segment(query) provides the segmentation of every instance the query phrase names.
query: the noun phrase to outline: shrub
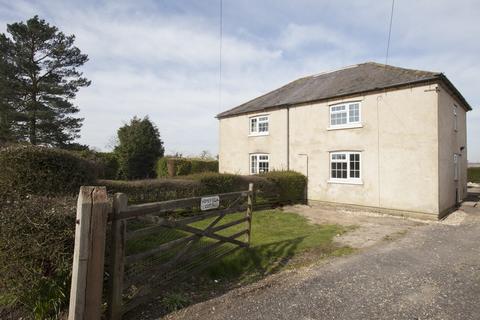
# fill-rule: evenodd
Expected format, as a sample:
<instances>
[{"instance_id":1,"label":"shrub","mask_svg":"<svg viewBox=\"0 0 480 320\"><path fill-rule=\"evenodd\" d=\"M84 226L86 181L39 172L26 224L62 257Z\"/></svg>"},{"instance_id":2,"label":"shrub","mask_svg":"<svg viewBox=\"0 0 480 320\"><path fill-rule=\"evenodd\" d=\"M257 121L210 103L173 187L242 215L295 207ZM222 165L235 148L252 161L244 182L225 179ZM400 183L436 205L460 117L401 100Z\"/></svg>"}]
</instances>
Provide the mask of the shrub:
<instances>
[{"instance_id":1,"label":"shrub","mask_svg":"<svg viewBox=\"0 0 480 320\"><path fill-rule=\"evenodd\" d=\"M40 319L50 319L57 318L68 305L71 268L74 242L75 224L75 197L56 197L30 196L24 197L14 196L4 197L0 201L0 301L11 303L11 309L16 310L20 309L29 314L31 318Z\"/></svg>"},{"instance_id":2,"label":"shrub","mask_svg":"<svg viewBox=\"0 0 480 320\"><path fill-rule=\"evenodd\" d=\"M213 160L191 159L191 174L206 172L218 172L219 168L219 164L217 160Z\"/></svg>"},{"instance_id":3,"label":"shrub","mask_svg":"<svg viewBox=\"0 0 480 320\"><path fill-rule=\"evenodd\" d=\"M90 184L95 181L95 170L92 163L69 152L53 148L30 146L17 146L5 148L0 150L0 188L0 194L4 193L13 194L32 194L43 195L66 194L74 194L78 192L78 188L82 185Z\"/></svg>"},{"instance_id":4,"label":"shrub","mask_svg":"<svg viewBox=\"0 0 480 320\"><path fill-rule=\"evenodd\" d=\"M203 173L186 176L181 179L159 179L127 181L100 180L96 183L107 187L107 191L111 194L118 192L127 193L130 203L139 203L160 201L213 194L247 190L249 183L254 183L257 197L258 203L281 204L300 202L304 200L304 194L306 178L301 174L293 172L279 172L264 174L257 176L244 176L238 175L207 172Z\"/></svg>"},{"instance_id":5,"label":"shrub","mask_svg":"<svg viewBox=\"0 0 480 320\"><path fill-rule=\"evenodd\" d=\"M203 173L191 175L186 178L200 182L203 188L204 193L207 194L223 193L244 190L248 189L248 180L243 178L239 175L227 174L215 173L212 172L208 173Z\"/></svg>"},{"instance_id":6,"label":"shrub","mask_svg":"<svg viewBox=\"0 0 480 320\"><path fill-rule=\"evenodd\" d=\"M112 152L96 152L96 162L98 169L98 178L105 179L115 179L118 177L119 165L118 158L116 154Z\"/></svg>"},{"instance_id":7,"label":"shrub","mask_svg":"<svg viewBox=\"0 0 480 320\"><path fill-rule=\"evenodd\" d=\"M292 171L270 171L270 172L261 174L260 176L265 178L272 182L276 185L279 198L280 203L291 203L300 202L304 200L305 196L305 189L307 181L306 177L299 173Z\"/></svg>"},{"instance_id":8,"label":"shrub","mask_svg":"<svg viewBox=\"0 0 480 320\"><path fill-rule=\"evenodd\" d=\"M157 162L157 177L165 177L184 176L192 174L207 172L218 172L218 161L214 160L207 160L191 158L177 158L166 157L160 158Z\"/></svg>"},{"instance_id":9,"label":"shrub","mask_svg":"<svg viewBox=\"0 0 480 320\"><path fill-rule=\"evenodd\" d=\"M469 182L480 183L480 167L471 167L467 169L468 181Z\"/></svg>"},{"instance_id":10,"label":"shrub","mask_svg":"<svg viewBox=\"0 0 480 320\"><path fill-rule=\"evenodd\" d=\"M98 180L96 185L106 186L108 193L113 194L119 192L126 193L130 204L161 201L197 196L202 194L202 185L197 181L173 179L150 179L148 180L125 181L117 180Z\"/></svg>"},{"instance_id":11,"label":"shrub","mask_svg":"<svg viewBox=\"0 0 480 320\"><path fill-rule=\"evenodd\" d=\"M120 172L122 178L129 179L136 179L151 178L155 176L155 167L157 159L163 156L164 152L163 144L157 127L146 117L142 119L134 117L130 122L119 129L118 134L119 145L115 148L115 152L118 156Z\"/></svg>"}]
</instances>

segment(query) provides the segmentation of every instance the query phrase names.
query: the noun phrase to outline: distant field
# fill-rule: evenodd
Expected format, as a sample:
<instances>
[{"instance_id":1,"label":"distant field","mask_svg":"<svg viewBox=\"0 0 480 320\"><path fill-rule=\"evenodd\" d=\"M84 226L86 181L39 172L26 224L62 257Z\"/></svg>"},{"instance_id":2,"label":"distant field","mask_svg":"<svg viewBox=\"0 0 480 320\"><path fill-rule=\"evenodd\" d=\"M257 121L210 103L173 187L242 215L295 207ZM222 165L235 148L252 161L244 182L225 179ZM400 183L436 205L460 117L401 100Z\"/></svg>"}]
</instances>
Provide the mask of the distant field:
<instances>
[{"instance_id":1,"label":"distant field","mask_svg":"<svg viewBox=\"0 0 480 320\"><path fill-rule=\"evenodd\" d=\"M480 167L470 167L472 168L468 168L467 173L468 177L468 181L471 182L475 182L480 183Z\"/></svg>"}]
</instances>

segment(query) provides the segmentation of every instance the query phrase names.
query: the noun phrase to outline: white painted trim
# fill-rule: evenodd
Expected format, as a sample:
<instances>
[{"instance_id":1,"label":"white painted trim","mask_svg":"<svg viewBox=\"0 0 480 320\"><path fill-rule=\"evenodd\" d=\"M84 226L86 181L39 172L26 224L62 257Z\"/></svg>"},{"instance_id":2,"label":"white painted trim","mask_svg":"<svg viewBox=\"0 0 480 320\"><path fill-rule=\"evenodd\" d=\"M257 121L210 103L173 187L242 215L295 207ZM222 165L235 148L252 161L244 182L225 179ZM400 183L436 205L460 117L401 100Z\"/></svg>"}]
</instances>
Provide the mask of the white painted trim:
<instances>
[{"instance_id":1,"label":"white painted trim","mask_svg":"<svg viewBox=\"0 0 480 320\"><path fill-rule=\"evenodd\" d=\"M350 124L342 125L333 126L329 126L327 129L327 131L337 130L348 129L357 128L361 128L363 127L363 123L354 123Z\"/></svg>"},{"instance_id":2,"label":"white painted trim","mask_svg":"<svg viewBox=\"0 0 480 320\"><path fill-rule=\"evenodd\" d=\"M335 184L346 184L359 185L363 185L363 180L359 179L330 179L326 181L328 182L326 183Z\"/></svg>"},{"instance_id":3,"label":"white painted trim","mask_svg":"<svg viewBox=\"0 0 480 320\"><path fill-rule=\"evenodd\" d=\"M259 115L251 116L248 118L248 129L249 135L247 136L262 136L267 135L269 134L270 126L270 118L269 114L263 114ZM266 131L259 132L258 130L259 124L260 123L259 118L263 118L261 117L266 117L267 119L266 121L262 121L262 123L265 123L266 122L268 126L268 131L264 132ZM253 131L252 133L252 120L255 119L256 119L256 127L257 131Z\"/></svg>"},{"instance_id":4,"label":"white painted trim","mask_svg":"<svg viewBox=\"0 0 480 320\"><path fill-rule=\"evenodd\" d=\"M327 130L332 130L338 128L344 129L347 128L354 128L353 124L354 125L358 125L362 126L362 102L360 101L347 101L341 103L333 104L329 105L329 109L328 124ZM343 124L333 125L331 123L332 119L332 113L336 114L341 113L346 113L346 117L347 123ZM349 120L350 116L350 105L352 105L353 104L358 104L359 114L359 120L354 122L350 122ZM331 110L335 107L340 107L338 106L342 106L346 109L343 111L333 111Z\"/></svg>"},{"instance_id":5,"label":"white painted trim","mask_svg":"<svg viewBox=\"0 0 480 320\"><path fill-rule=\"evenodd\" d=\"M250 153L249 156L249 174L251 175L260 173L259 172L259 167L260 161L259 157L262 156L266 156L267 158L267 160L260 160L263 162L267 162L268 164L268 171L266 172L270 171L270 154L266 153ZM252 173L252 157L256 156L256 166L255 171L256 172Z\"/></svg>"},{"instance_id":6,"label":"white painted trim","mask_svg":"<svg viewBox=\"0 0 480 320\"><path fill-rule=\"evenodd\" d=\"M362 98L356 98L352 100L349 99L343 100L338 100L330 102L328 104L329 108L331 106L347 104L352 103L362 103L364 99Z\"/></svg>"},{"instance_id":7,"label":"white painted trim","mask_svg":"<svg viewBox=\"0 0 480 320\"><path fill-rule=\"evenodd\" d=\"M269 132L262 132L258 133L251 133L248 135L249 137L264 136L268 136L269 134Z\"/></svg>"},{"instance_id":8,"label":"white painted trim","mask_svg":"<svg viewBox=\"0 0 480 320\"><path fill-rule=\"evenodd\" d=\"M362 152L358 151L354 151L352 150L348 151L344 150L345 151L333 151L329 153L329 178L326 182L336 183L359 184L363 184L362 179L363 174L362 173L363 162L362 158ZM345 160L335 160L335 162L345 162L347 165L347 176L349 177L344 179L340 178L332 178L332 157L336 154L345 154ZM359 154L359 178L350 178L350 154Z\"/></svg>"}]
</instances>

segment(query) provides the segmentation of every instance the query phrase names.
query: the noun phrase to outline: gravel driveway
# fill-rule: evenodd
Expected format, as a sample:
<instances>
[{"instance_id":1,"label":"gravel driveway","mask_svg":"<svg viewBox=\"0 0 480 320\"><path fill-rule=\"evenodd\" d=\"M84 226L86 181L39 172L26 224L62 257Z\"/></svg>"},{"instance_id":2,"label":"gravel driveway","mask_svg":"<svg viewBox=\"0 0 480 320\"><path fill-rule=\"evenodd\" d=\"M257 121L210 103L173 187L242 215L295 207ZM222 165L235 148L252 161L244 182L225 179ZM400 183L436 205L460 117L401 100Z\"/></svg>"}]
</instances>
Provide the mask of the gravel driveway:
<instances>
[{"instance_id":1,"label":"gravel driveway","mask_svg":"<svg viewBox=\"0 0 480 320\"><path fill-rule=\"evenodd\" d=\"M293 271L283 272L252 285L232 291L220 297L189 307L174 314L168 315L165 319L480 319L480 205L470 202L448 219L457 223L430 223L413 228L402 238L366 248L351 256L334 259L322 264Z\"/></svg>"}]
</instances>

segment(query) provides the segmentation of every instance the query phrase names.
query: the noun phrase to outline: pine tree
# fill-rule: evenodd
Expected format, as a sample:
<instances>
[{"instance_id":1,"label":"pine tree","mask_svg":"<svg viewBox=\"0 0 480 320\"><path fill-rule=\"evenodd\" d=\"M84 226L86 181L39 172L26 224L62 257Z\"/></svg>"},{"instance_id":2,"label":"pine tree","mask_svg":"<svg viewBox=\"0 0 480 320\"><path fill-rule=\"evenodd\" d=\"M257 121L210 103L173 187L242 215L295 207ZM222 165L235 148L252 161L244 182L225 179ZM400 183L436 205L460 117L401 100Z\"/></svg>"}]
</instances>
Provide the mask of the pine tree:
<instances>
[{"instance_id":1,"label":"pine tree","mask_svg":"<svg viewBox=\"0 0 480 320\"><path fill-rule=\"evenodd\" d=\"M75 35L67 36L55 28L36 16L25 22L20 22L7 25L7 31L11 37L0 33L0 48L2 56L0 60L0 86L4 86L0 91L0 139L14 139L18 141L28 141L32 144L44 144L58 146L63 146L78 137L83 119L72 117L80 110L72 102L80 87L88 86L90 82L76 69L88 61L88 56L82 53L74 44Z\"/></svg>"}]
</instances>

